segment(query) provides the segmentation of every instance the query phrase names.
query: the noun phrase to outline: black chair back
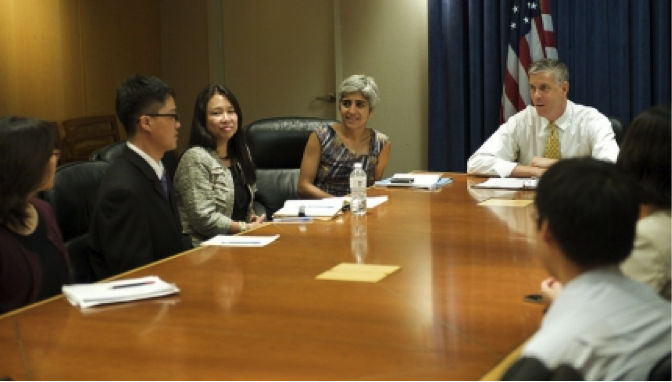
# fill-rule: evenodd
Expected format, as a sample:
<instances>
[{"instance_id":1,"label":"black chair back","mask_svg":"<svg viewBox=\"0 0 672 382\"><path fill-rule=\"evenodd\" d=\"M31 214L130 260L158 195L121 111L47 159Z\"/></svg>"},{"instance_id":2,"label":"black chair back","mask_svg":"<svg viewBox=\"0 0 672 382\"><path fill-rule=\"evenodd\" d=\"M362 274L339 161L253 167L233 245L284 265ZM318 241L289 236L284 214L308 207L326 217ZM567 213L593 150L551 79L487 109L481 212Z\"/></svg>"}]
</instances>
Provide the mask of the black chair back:
<instances>
[{"instance_id":1,"label":"black chair back","mask_svg":"<svg viewBox=\"0 0 672 382\"><path fill-rule=\"evenodd\" d=\"M93 152L89 159L91 161L105 161L111 163L120 155L126 145L126 141L122 141L116 142L101 148Z\"/></svg>"},{"instance_id":2,"label":"black chair back","mask_svg":"<svg viewBox=\"0 0 672 382\"><path fill-rule=\"evenodd\" d=\"M110 163L102 161L95 162L72 162L56 168L53 188L44 192L39 196L51 205L70 257L73 268L75 282L91 282L94 274L90 271L88 246L86 242L86 237L95 205L96 195L99 186Z\"/></svg>"},{"instance_id":3,"label":"black chair back","mask_svg":"<svg viewBox=\"0 0 672 382\"><path fill-rule=\"evenodd\" d=\"M263 169L296 169L300 168L304 150L311 132L321 125L337 123L335 120L305 117L282 117L255 121L244 128L247 143L256 166Z\"/></svg>"},{"instance_id":4,"label":"black chair back","mask_svg":"<svg viewBox=\"0 0 672 382\"><path fill-rule=\"evenodd\" d=\"M652 381L670 381L672 377L672 373L671 354L668 354L659 360L656 364L651 370L648 376L647 380Z\"/></svg>"},{"instance_id":5,"label":"black chair back","mask_svg":"<svg viewBox=\"0 0 672 382\"><path fill-rule=\"evenodd\" d=\"M538 359L533 357L522 357L509 367L500 380L505 381L582 381L584 379L580 372L575 369L571 366L563 363L554 369L550 369L542 362Z\"/></svg>"},{"instance_id":6,"label":"black chair back","mask_svg":"<svg viewBox=\"0 0 672 382\"><path fill-rule=\"evenodd\" d=\"M321 125L339 123L335 120L305 117L282 117L255 121L244 128L245 138L257 170L257 191L254 202L256 214L266 213L267 219L271 220L272 214L283 206L286 200L299 199L297 188L300 167L305 147L311 132Z\"/></svg>"},{"instance_id":7,"label":"black chair back","mask_svg":"<svg viewBox=\"0 0 672 382\"><path fill-rule=\"evenodd\" d=\"M615 137L616 142L620 146L621 143L625 134L625 126L618 118L614 117L610 117L608 118L611 124Z\"/></svg>"}]
</instances>

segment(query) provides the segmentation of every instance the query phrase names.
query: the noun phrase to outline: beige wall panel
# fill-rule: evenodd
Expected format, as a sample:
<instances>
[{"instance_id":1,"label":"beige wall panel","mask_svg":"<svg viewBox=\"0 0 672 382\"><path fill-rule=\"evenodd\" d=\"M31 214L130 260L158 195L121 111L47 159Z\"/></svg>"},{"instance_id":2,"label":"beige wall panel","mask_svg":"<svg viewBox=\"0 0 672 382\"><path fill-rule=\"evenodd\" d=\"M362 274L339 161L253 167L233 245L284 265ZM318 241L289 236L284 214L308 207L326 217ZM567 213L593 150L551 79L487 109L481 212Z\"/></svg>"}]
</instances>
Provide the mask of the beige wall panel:
<instances>
[{"instance_id":1,"label":"beige wall panel","mask_svg":"<svg viewBox=\"0 0 672 382\"><path fill-rule=\"evenodd\" d=\"M18 80L16 76L17 57L15 37L16 33L15 1L0 1L0 90L0 116L17 113L17 103L15 94L18 87Z\"/></svg>"},{"instance_id":2,"label":"beige wall panel","mask_svg":"<svg viewBox=\"0 0 672 382\"><path fill-rule=\"evenodd\" d=\"M56 121L85 116L114 113L115 89L124 78L133 73L151 74L161 76L161 53L160 0L1 0L0 5L0 90L0 115L12 114L33 116Z\"/></svg>"},{"instance_id":3,"label":"beige wall panel","mask_svg":"<svg viewBox=\"0 0 672 382\"><path fill-rule=\"evenodd\" d=\"M84 115L114 114L114 102L116 95L116 89L125 78L132 74L143 74L161 77L161 57L160 4L159 0L120 0L92 1L80 0L81 47L83 72Z\"/></svg>"},{"instance_id":4,"label":"beige wall panel","mask_svg":"<svg viewBox=\"0 0 672 382\"><path fill-rule=\"evenodd\" d=\"M4 114L27 115L46 119L55 120L61 117L63 108L63 82L61 70L63 63L61 51L61 20L59 16L62 1L33 0L15 1L0 1L0 21L2 25L0 53L2 70L0 77L0 83L3 93L0 103L0 112Z\"/></svg>"},{"instance_id":5,"label":"beige wall panel","mask_svg":"<svg viewBox=\"0 0 672 382\"><path fill-rule=\"evenodd\" d=\"M427 37L427 2L423 0L341 0L341 37L343 76L362 73L374 77L380 89L381 101L370 121L369 127L375 128L389 135L392 141L392 155L386 171L386 176L394 173L427 168L427 94L428 90L427 69L428 46Z\"/></svg>"},{"instance_id":6,"label":"beige wall panel","mask_svg":"<svg viewBox=\"0 0 672 382\"><path fill-rule=\"evenodd\" d=\"M314 98L334 91L333 1L327 0L224 0L224 71L225 85L233 91L238 99L244 114L244 125L259 119L283 116L299 116L334 117L334 105L314 100Z\"/></svg>"},{"instance_id":7,"label":"beige wall panel","mask_svg":"<svg viewBox=\"0 0 672 382\"><path fill-rule=\"evenodd\" d=\"M207 0L161 0L161 15L162 79L174 88L177 94L177 106L181 120L178 142L178 151L182 152L187 148L195 100L198 94L209 82L208 27Z\"/></svg>"},{"instance_id":8,"label":"beige wall panel","mask_svg":"<svg viewBox=\"0 0 672 382\"><path fill-rule=\"evenodd\" d=\"M79 14L80 9L79 0L61 0L60 18L61 28L61 44L60 48L61 60L61 75L62 81L60 94L62 94L63 103L61 113L58 119L60 121L77 116L86 116L85 111L83 77L83 59L81 49L81 37Z\"/></svg>"}]
</instances>

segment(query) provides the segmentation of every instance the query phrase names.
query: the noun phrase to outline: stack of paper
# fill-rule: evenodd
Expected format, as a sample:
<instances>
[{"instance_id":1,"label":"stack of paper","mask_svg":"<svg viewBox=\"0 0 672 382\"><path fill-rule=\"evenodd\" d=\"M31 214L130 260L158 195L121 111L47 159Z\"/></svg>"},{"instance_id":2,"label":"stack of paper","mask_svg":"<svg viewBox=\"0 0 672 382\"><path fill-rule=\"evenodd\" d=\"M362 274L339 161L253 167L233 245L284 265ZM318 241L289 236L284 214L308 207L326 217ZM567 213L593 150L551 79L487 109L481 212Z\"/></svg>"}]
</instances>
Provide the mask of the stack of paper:
<instances>
[{"instance_id":1,"label":"stack of paper","mask_svg":"<svg viewBox=\"0 0 672 382\"><path fill-rule=\"evenodd\" d=\"M208 240L201 243L201 245L226 246L245 247L260 247L265 246L277 239L280 235L271 236L244 236L218 235Z\"/></svg>"},{"instance_id":2,"label":"stack of paper","mask_svg":"<svg viewBox=\"0 0 672 382\"><path fill-rule=\"evenodd\" d=\"M433 189L452 182L452 178L441 178L443 174L426 174L404 173L398 173L393 176L394 177L375 182L375 186L396 187L422 188ZM408 182L397 182L398 179L411 180Z\"/></svg>"},{"instance_id":3,"label":"stack of paper","mask_svg":"<svg viewBox=\"0 0 672 382\"><path fill-rule=\"evenodd\" d=\"M390 274L400 269L400 266L392 265L356 264L358 263L342 263L324 272L316 277L316 279L323 280L351 281L362 282L369 282L374 283L381 280Z\"/></svg>"},{"instance_id":4,"label":"stack of paper","mask_svg":"<svg viewBox=\"0 0 672 382\"><path fill-rule=\"evenodd\" d=\"M284 206L273 214L273 218L280 217L297 217L301 216L317 218L323 218L330 219L339 214L340 214L343 208L343 201L341 200L328 198L328 199L289 200L285 201Z\"/></svg>"},{"instance_id":5,"label":"stack of paper","mask_svg":"<svg viewBox=\"0 0 672 382\"><path fill-rule=\"evenodd\" d=\"M490 178L485 181L481 183L472 186L472 188L497 189L510 189L514 190L525 189L536 189L538 181L538 179L534 178Z\"/></svg>"},{"instance_id":6,"label":"stack of paper","mask_svg":"<svg viewBox=\"0 0 672 382\"><path fill-rule=\"evenodd\" d=\"M129 301L140 300L174 294L179 292L179 289L173 284L166 283L156 276L149 276L141 278L118 280L109 282L92 284L77 284L62 287L62 291L70 303L81 308L86 308L98 305Z\"/></svg>"}]
</instances>

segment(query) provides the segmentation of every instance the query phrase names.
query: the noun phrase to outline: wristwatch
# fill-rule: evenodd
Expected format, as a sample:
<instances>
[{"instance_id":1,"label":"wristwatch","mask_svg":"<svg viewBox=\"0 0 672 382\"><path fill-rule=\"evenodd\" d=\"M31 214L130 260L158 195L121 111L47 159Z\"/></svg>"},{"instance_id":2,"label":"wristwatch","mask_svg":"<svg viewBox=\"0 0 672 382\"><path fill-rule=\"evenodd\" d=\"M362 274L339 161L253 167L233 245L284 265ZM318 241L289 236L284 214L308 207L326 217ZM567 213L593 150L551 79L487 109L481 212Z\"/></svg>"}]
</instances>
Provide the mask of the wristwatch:
<instances>
[{"instance_id":1,"label":"wristwatch","mask_svg":"<svg viewBox=\"0 0 672 382\"><path fill-rule=\"evenodd\" d=\"M241 233L247 231L247 223L241 221L240 224L240 229Z\"/></svg>"}]
</instances>

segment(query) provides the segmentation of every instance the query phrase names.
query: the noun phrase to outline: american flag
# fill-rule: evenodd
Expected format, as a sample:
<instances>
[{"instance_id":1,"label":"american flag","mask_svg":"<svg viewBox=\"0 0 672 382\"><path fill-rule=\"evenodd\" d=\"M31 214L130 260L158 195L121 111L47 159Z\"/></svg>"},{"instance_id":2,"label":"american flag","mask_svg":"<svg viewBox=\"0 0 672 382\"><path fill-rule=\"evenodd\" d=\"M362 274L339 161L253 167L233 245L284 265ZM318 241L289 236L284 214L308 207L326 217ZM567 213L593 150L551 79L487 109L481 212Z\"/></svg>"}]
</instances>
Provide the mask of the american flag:
<instances>
[{"instance_id":1,"label":"american flag","mask_svg":"<svg viewBox=\"0 0 672 382\"><path fill-rule=\"evenodd\" d=\"M527 71L532 62L542 58L558 58L550 9L550 0L515 0L511 12L510 33L501 107L500 112L500 123L504 123L508 118L524 108L531 103Z\"/></svg>"}]
</instances>

